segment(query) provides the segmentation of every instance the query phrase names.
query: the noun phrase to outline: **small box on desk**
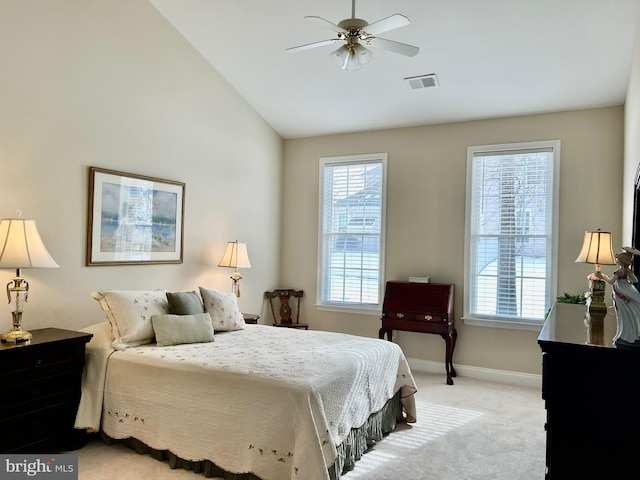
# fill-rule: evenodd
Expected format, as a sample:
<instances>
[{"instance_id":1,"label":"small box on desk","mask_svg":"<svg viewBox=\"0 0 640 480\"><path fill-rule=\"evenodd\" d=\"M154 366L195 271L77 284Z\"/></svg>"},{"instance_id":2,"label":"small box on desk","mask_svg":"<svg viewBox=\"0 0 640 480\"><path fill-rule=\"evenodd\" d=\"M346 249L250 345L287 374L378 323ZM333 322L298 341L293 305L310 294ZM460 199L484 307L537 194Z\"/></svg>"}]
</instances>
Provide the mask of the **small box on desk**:
<instances>
[{"instance_id":1,"label":"small box on desk","mask_svg":"<svg viewBox=\"0 0 640 480\"><path fill-rule=\"evenodd\" d=\"M430 276L426 276L422 275L424 276L410 276L409 278L409 282L412 283L431 283L430 280Z\"/></svg>"}]
</instances>

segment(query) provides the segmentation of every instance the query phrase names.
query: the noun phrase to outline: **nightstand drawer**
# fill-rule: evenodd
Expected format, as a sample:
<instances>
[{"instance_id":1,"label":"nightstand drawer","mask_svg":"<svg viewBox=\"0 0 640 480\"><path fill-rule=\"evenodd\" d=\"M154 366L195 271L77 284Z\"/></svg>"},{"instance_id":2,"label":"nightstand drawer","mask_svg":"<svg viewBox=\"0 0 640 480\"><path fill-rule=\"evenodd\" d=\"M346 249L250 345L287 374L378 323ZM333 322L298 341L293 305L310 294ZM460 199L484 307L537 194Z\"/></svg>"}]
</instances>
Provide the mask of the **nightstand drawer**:
<instances>
[{"instance_id":1,"label":"nightstand drawer","mask_svg":"<svg viewBox=\"0 0 640 480\"><path fill-rule=\"evenodd\" d=\"M77 370L78 365L82 366L84 362L84 344L78 347L59 349L39 349L32 351L24 347L18 348L11 352L12 354L12 362L0 362L0 384L8 383L12 384L28 378L43 378L61 372Z\"/></svg>"},{"instance_id":2,"label":"nightstand drawer","mask_svg":"<svg viewBox=\"0 0 640 480\"><path fill-rule=\"evenodd\" d=\"M13 384L11 395L0 398L0 419L24 412L41 408L52 403L65 402L71 402L78 396L81 377L81 370L76 370L52 375L47 377L39 378L23 378L23 382Z\"/></svg>"}]
</instances>

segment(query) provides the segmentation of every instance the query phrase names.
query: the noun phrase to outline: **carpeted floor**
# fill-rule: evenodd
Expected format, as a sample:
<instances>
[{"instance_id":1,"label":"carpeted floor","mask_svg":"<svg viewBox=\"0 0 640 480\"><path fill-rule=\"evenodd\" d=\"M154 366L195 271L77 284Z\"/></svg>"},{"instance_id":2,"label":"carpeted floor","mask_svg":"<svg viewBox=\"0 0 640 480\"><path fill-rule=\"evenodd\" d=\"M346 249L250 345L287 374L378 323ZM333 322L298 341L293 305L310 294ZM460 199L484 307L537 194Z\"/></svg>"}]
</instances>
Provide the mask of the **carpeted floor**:
<instances>
[{"instance_id":1,"label":"carpeted floor","mask_svg":"<svg viewBox=\"0 0 640 480\"><path fill-rule=\"evenodd\" d=\"M411 480L544 480L545 462L545 411L539 388L515 386L463 377L456 378L453 386L446 385L444 375L413 371L419 390L417 396L418 422L411 425L403 424L369 451L356 465L354 470L343 475L342 480L388 480L396 478ZM79 480L137 480L142 479L165 480L206 480L203 475L183 470L171 470L168 464L137 453L120 445L108 446L97 439L76 452L79 456Z\"/></svg>"}]
</instances>

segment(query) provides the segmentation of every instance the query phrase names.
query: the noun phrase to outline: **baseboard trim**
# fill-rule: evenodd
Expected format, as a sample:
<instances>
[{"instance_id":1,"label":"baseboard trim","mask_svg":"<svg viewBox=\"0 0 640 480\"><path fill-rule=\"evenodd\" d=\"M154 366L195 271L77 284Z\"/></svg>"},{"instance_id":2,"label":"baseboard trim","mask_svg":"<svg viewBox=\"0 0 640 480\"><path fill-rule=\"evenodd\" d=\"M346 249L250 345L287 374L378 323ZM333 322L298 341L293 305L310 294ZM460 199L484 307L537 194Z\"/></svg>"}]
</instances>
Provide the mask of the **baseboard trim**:
<instances>
[{"instance_id":1,"label":"baseboard trim","mask_svg":"<svg viewBox=\"0 0 640 480\"><path fill-rule=\"evenodd\" d=\"M496 382L532 387L541 388L542 382L542 375L493 369L471 366L460 365L456 364L455 369L458 376L461 376ZM406 358L412 370L433 373L440 373L445 374L444 366L442 362L431 361L412 358Z\"/></svg>"}]
</instances>

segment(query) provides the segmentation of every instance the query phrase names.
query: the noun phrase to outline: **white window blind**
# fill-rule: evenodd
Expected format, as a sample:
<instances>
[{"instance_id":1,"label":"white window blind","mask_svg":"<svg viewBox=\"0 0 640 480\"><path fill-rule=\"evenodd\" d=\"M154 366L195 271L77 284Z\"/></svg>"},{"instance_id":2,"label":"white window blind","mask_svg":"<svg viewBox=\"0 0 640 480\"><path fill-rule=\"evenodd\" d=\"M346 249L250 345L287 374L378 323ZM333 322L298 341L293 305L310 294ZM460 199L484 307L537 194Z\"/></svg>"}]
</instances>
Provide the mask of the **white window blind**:
<instances>
[{"instance_id":1,"label":"white window blind","mask_svg":"<svg viewBox=\"0 0 640 480\"><path fill-rule=\"evenodd\" d=\"M377 309L381 302L383 277L386 167L387 154L374 154L343 157L322 158L320 162L320 216L318 305Z\"/></svg>"},{"instance_id":2,"label":"white window blind","mask_svg":"<svg viewBox=\"0 0 640 480\"><path fill-rule=\"evenodd\" d=\"M469 147L468 157L466 247L465 268L468 288L464 316L497 320L542 322L552 300L555 289L556 214L557 166L559 159L559 141L489 147Z\"/></svg>"}]
</instances>

